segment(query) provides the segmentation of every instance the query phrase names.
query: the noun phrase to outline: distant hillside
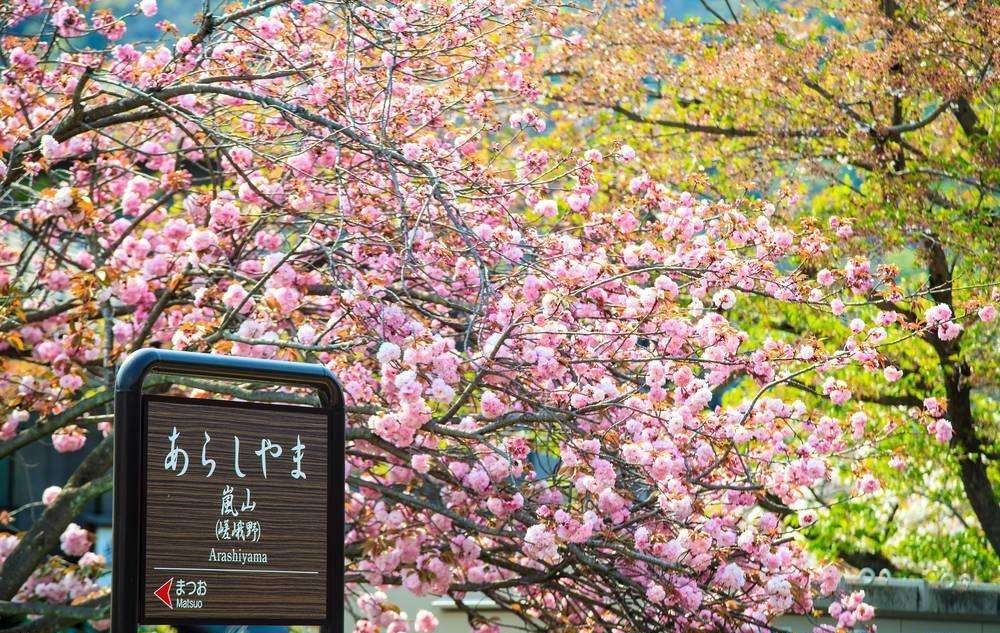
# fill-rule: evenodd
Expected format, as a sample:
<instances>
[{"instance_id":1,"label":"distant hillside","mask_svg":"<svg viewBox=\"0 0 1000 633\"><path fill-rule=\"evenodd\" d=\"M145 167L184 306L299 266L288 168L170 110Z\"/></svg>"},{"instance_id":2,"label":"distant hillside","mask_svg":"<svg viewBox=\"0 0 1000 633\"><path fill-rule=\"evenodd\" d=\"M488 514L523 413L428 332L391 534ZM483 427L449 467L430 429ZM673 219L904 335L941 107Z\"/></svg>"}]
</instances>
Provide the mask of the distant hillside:
<instances>
[{"instance_id":1,"label":"distant hillside","mask_svg":"<svg viewBox=\"0 0 1000 633\"><path fill-rule=\"evenodd\" d=\"M158 0L159 12L155 19L149 19L142 16L137 16L126 19L128 29L125 41L135 42L157 40L162 34L155 24L160 20L167 20L175 24L182 34L192 32L196 27L194 22L203 5L201 0ZM665 17L680 19L693 17L700 18L711 16L699 0L664 0ZM110 8L117 16L126 13L133 9L136 3L130 0L97 0L91 5L93 9ZM99 48L107 44L100 36L83 39L82 45ZM30 21L16 30L20 32L29 32L38 25ZM217 0L210 0L210 7L214 8L232 2Z\"/></svg>"}]
</instances>

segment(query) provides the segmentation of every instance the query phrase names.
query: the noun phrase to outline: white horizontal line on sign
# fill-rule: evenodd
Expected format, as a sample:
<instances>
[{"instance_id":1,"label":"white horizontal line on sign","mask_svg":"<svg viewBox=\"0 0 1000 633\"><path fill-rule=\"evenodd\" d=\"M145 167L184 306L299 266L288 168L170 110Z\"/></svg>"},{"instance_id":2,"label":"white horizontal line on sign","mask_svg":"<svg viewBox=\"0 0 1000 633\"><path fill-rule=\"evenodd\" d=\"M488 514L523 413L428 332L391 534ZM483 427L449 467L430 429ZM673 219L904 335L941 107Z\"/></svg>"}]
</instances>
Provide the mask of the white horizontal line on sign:
<instances>
[{"instance_id":1,"label":"white horizontal line on sign","mask_svg":"<svg viewBox=\"0 0 1000 633\"><path fill-rule=\"evenodd\" d=\"M181 567L154 567L153 569L157 571L184 571L207 572L244 573L263 573L286 574L300 574L317 575L319 571L283 570L251 569L221 568L203 568Z\"/></svg>"}]
</instances>

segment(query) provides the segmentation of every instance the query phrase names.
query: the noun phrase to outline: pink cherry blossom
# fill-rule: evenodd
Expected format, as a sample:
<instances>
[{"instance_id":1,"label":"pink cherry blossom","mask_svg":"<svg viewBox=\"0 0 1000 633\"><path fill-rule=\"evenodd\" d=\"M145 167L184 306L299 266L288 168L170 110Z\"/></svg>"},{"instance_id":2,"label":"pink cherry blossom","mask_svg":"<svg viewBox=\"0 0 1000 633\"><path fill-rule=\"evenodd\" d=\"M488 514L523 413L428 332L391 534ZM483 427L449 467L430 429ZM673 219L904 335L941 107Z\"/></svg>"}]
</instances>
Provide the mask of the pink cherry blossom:
<instances>
[{"instance_id":1,"label":"pink cherry blossom","mask_svg":"<svg viewBox=\"0 0 1000 633\"><path fill-rule=\"evenodd\" d=\"M661 603L666 597L666 592L662 585L654 584L647 588L646 592L646 596L652 603Z\"/></svg>"},{"instance_id":2,"label":"pink cherry blossom","mask_svg":"<svg viewBox=\"0 0 1000 633\"><path fill-rule=\"evenodd\" d=\"M538 72L542 55L577 55L598 32L562 28L563 11L528 3L400 3L379 8L284 1L242 6L219 29L144 23L169 35L164 42L120 37L158 9L152 0L117 15L78 9L83 3L29 1L35 16L50 8L54 53L18 35L6 71L13 109L1 129L6 184L18 193L16 221L0 226L0 289L11 288L27 320L12 314L2 340L21 357L1 376L7 404L0 439L28 438L24 428L87 405L86 416L103 413L108 378L130 350L147 346L320 363L336 372L344 387L348 435L345 550L358 606L358 631L434 631L433 616L406 617L376 588L394 584L420 596L456 594L476 585L512 597L541 627L623 631L637 618L665 631L751 629L812 608L810 589L836 590L836 578L810 555L799 532L818 519L809 490L844 487L867 493L899 423L866 414L864 396L898 376L899 343L915 327L922 338L961 333L950 312L911 324L928 300L903 294L904 280L890 268L853 255L852 224L839 217L826 226L784 211L782 200L721 200L682 190L666 165L639 167L636 149L587 128L594 122L561 116ZM29 569L21 599L70 603L89 588L100 566L78 526L64 535L64 550L82 561ZM913 413L940 442L951 438L944 399ZM77 417L50 436L55 451L81 450L89 438ZM830 325L777 331L761 315L807 312ZM105 56L65 39L96 31L110 38ZM798 514L799 522L760 509L761 489ZM230 398L207 385L171 389L197 397ZM614 604L589 587L616 583L624 598ZM837 609L860 622L868 612L852 597ZM984 305L978 296L955 298L963 313ZM16 545L16 537L0 537L0 559ZM858 454L873 462L868 470L846 462ZM110 442L104 419L92 443ZM283 389L273 394L295 401L301 394Z\"/></svg>"},{"instance_id":3,"label":"pink cherry blossom","mask_svg":"<svg viewBox=\"0 0 1000 633\"><path fill-rule=\"evenodd\" d=\"M488 391L484 391L481 397L480 404L480 410L485 418L495 418L500 416L506 411L506 407L502 401L492 392Z\"/></svg>"},{"instance_id":4,"label":"pink cherry blossom","mask_svg":"<svg viewBox=\"0 0 1000 633\"><path fill-rule=\"evenodd\" d=\"M946 304L939 304L927 309L924 316L927 322L932 325L937 325L951 319L952 315L952 309Z\"/></svg>"},{"instance_id":5,"label":"pink cherry blossom","mask_svg":"<svg viewBox=\"0 0 1000 633\"><path fill-rule=\"evenodd\" d=\"M715 582L722 586L723 589L731 593L735 593L741 590L746 580L745 574L742 568L734 563L729 563L721 568L717 573L715 578Z\"/></svg>"},{"instance_id":6,"label":"pink cherry blossom","mask_svg":"<svg viewBox=\"0 0 1000 633\"><path fill-rule=\"evenodd\" d=\"M952 426L949 420L942 418L932 420L928 426L928 430L935 438L938 442L945 443L949 442L953 435L953 431Z\"/></svg>"},{"instance_id":7,"label":"pink cherry blossom","mask_svg":"<svg viewBox=\"0 0 1000 633\"><path fill-rule=\"evenodd\" d=\"M937 337L943 341L950 341L956 339L961 333L963 329L962 325L953 321L947 321L940 324L937 329Z\"/></svg>"},{"instance_id":8,"label":"pink cherry blossom","mask_svg":"<svg viewBox=\"0 0 1000 633\"><path fill-rule=\"evenodd\" d=\"M557 562L561 557L559 553L554 534L544 526L540 524L536 524L529 527L526 531L524 537L524 543L522 548L527 555L536 559L552 563Z\"/></svg>"},{"instance_id":9,"label":"pink cherry blossom","mask_svg":"<svg viewBox=\"0 0 1000 633\"><path fill-rule=\"evenodd\" d=\"M416 143L405 143L402 148L403 157L411 161L415 161L419 159L423 151L420 145Z\"/></svg>"},{"instance_id":10,"label":"pink cherry blossom","mask_svg":"<svg viewBox=\"0 0 1000 633\"><path fill-rule=\"evenodd\" d=\"M557 212L557 205L555 201L550 199L544 199L536 203L534 207L535 212L544 217L549 217L547 218L555 217Z\"/></svg>"},{"instance_id":11,"label":"pink cherry blossom","mask_svg":"<svg viewBox=\"0 0 1000 633\"><path fill-rule=\"evenodd\" d=\"M299 341L307 345L315 342L317 335L315 328L311 325L307 323L300 326L297 331L297 337Z\"/></svg>"},{"instance_id":12,"label":"pink cherry blossom","mask_svg":"<svg viewBox=\"0 0 1000 633\"><path fill-rule=\"evenodd\" d=\"M399 346L390 342L383 342L379 348L376 357L380 364L384 365L399 359L401 356L401 352Z\"/></svg>"},{"instance_id":13,"label":"pink cherry blossom","mask_svg":"<svg viewBox=\"0 0 1000 633\"><path fill-rule=\"evenodd\" d=\"M102 568L106 565L106 560L103 555L90 551L88 551L82 555L78 563L79 567Z\"/></svg>"},{"instance_id":14,"label":"pink cherry blossom","mask_svg":"<svg viewBox=\"0 0 1000 633\"><path fill-rule=\"evenodd\" d=\"M848 401L852 397L852 393L845 382L829 378L823 385L823 390L834 404L841 405Z\"/></svg>"},{"instance_id":15,"label":"pink cherry blossom","mask_svg":"<svg viewBox=\"0 0 1000 633\"><path fill-rule=\"evenodd\" d=\"M898 380L903 376L903 372L894 366L889 365L883 369L883 374L886 380L890 382L894 382Z\"/></svg>"},{"instance_id":16,"label":"pink cherry blossom","mask_svg":"<svg viewBox=\"0 0 1000 633\"><path fill-rule=\"evenodd\" d=\"M720 309L725 310L732 308L736 302L736 296L733 291L726 289L718 292L713 295L713 304Z\"/></svg>"},{"instance_id":17,"label":"pink cherry blossom","mask_svg":"<svg viewBox=\"0 0 1000 633\"><path fill-rule=\"evenodd\" d=\"M66 374L59 379L59 386L70 391L74 391L80 388L83 384L83 379L74 374Z\"/></svg>"},{"instance_id":18,"label":"pink cherry blossom","mask_svg":"<svg viewBox=\"0 0 1000 633\"><path fill-rule=\"evenodd\" d=\"M188 239L189 247L194 251L204 251L214 246L218 243L218 238L215 232L205 229L195 230Z\"/></svg>"},{"instance_id":19,"label":"pink cherry blossom","mask_svg":"<svg viewBox=\"0 0 1000 633\"><path fill-rule=\"evenodd\" d=\"M590 201L590 196L584 193L574 193L567 196L567 203L574 212L581 212L587 207Z\"/></svg>"},{"instance_id":20,"label":"pink cherry blossom","mask_svg":"<svg viewBox=\"0 0 1000 633\"><path fill-rule=\"evenodd\" d=\"M72 425L55 432L51 437L53 446L56 451L61 453L74 452L81 449L86 442L86 434L82 428Z\"/></svg>"},{"instance_id":21,"label":"pink cherry blossom","mask_svg":"<svg viewBox=\"0 0 1000 633\"><path fill-rule=\"evenodd\" d=\"M430 456L425 454L416 454L411 457L411 466L416 472L424 474L429 472L431 461Z\"/></svg>"},{"instance_id":22,"label":"pink cherry blossom","mask_svg":"<svg viewBox=\"0 0 1000 633\"><path fill-rule=\"evenodd\" d=\"M67 555L77 557L82 556L89 551L92 544L90 533L75 523L70 523L66 528L60 537L60 547Z\"/></svg>"},{"instance_id":23,"label":"pink cherry blossom","mask_svg":"<svg viewBox=\"0 0 1000 633\"><path fill-rule=\"evenodd\" d=\"M941 417L945 415L946 411L946 405L942 399L934 397L928 397L923 400L923 406L930 416L935 417Z\"/></svg>"},{"instance_id":24,"label":"pink cherry blossom","mask_svg":"<svg viewBox=\"0 0 1000 633\"><path fill-rule=\"evenodd\" d=\"M877 478L870 474L865 474L857 483L857 489L860 494L870 494L880 489L880 483Z\"/></svg>"},{"instance_id":25,"label":"pink cherry blossom","mask_svg":"<svg viewBox=\"0 0 1000 633\"><path fill-rule=\"evenodd\" d=\"M19 426L30 418L30 412L20 409L13 409L8 415L2 426L0 426L0 440L6 441L12 439L17 433Z\"/></svg>"},{"instance_id":26,"label":"pink cherry blossom","mask_svg":"<svg viewBox=\"0 0 1000 633\"><path fill-rule=\"evenodd\" d=\"M50 506L62 492L62 488L59 486L49 486L43 491L41 501L46 506Z\"/></svg>"},{"instance_id":27,"label":"pink cherry blossom","mask_svg":"<svg viewBox=\"0 0 1000 633\"><path fill-rule=\"evenodd\" d=\"M414 621L414 631L417 633L431 633L437 629L439 623L436 617L431 612L424 610L419 610Z\"/></svg>"},{"instance_id":28,"label":"pink cherry blossom","mask_svg":"<svg viewBox=\"0 0 1000 633\"><path fill-rule=\"evenodd\" d=\"M630 162L636 158L636 152L630 145L624 144L618 149L617 156L621 161L626 162Z\"/></svg>"},{"instance_id":29,"label":"pink cherry blossom","mask_svg":"<svg viewBox=\"0 0 1000 633\"><path fill-rule=\"evenodd\" d=\"M222 300L223 304L232 309L236 309L242 306L246 306L243 312L249 312L249 309L252 305L252 301L245 301L248 294L246 290L239 283L232 283L226 289L222 296Z\"/></svg>"}]
</instances>

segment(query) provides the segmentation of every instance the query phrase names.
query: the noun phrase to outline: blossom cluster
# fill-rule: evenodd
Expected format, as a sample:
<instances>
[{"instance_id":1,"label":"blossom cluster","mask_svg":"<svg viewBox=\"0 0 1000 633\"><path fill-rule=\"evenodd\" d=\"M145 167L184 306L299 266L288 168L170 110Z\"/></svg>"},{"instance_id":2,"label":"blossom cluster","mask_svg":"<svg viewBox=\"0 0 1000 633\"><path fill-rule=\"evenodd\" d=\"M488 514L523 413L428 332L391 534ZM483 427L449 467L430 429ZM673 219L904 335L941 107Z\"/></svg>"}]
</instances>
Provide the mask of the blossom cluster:
<instances>
[{"instance_id":1,"label":"blossom cluster","mask_svg":"<svg viewBox=\"0 0 1000 633\"><path fill-rule=\"evenodd\" d=\"M115 367L131 350L148 346L324 363L338 374L348 399L347 539L360 631L405 631L407 618L365 587L397 584L416 594L461 596L476 589L530 619L559 627L617 630L639 620L658 630L726 630L763 626L786 612L810 612L815 591L835 592L836 571L811 559L795 533L820 517L810 503L809 487L834 480L832 461L869 446L890 429L873 428L845 371L849 367L888 383L907 379L884 352L914 330L954 341L973 319L993 320L994 306L925 306L922 319L875 306L903 299L892 268L834 257L834 242L851 237L849 222L786 224L774 203L751 201L718 202L655 181L632 148L619 142L552 153L532 143L547 127L537 88L524 72L534 56L529 34L549 23L547 11L525 2L351 4L293 1L217 19L213 30L146 47L124 42L123 20L56 0L49 5L60 38L99 32L110 41L106 55L70 47L46 64L42 38L23 37L2 75L3 102L31 104L4 114L2 184L44 182L0 227L0 285L18 305L4 321L0 389L6 394L0 441L17 440L30 426L106 389ZM90 535L71 524L60 538L65 556L82 558L75 567L39 567L20 593L62 603L89 591ZM738 314L762 303L800 308L843 321L843 334L752 337ZM50 435L55 451L80 451L94 427L74 418ZM932 397L918 415L939 442L952 436L945 412ZM833 616L853 623L867 619L860 599L849 598ZM848 483L856 494L871 494L880 484L870 472ZM421 633L434 630L433 615L417 613L414 628ZM42 11L42 2L16 8L15 21ZM156 2L144 0L136 10L155 16Z\"/></svg>"}]
</instances>

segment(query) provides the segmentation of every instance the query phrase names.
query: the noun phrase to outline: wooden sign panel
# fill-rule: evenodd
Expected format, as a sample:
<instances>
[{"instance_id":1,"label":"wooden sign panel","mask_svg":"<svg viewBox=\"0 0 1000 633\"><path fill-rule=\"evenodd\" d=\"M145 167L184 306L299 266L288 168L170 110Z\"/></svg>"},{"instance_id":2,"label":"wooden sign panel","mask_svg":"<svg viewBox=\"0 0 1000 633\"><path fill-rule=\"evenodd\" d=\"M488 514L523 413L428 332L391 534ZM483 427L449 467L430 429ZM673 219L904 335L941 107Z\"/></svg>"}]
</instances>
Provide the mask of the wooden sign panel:
<instances>
[{"instance_id":1,"label":"wooden sign panel","mask_svg":"<svg viewBox=\"0 0 1000 633\"><path fill-rule=\"evenodd\" d=\"M327 413L319 409L143 395L142 443L145 449L140 526L141 624L179 623L184 621L242 623L265 619L290 624L323 623L328 619L328 499L330 438Z\"/></svg>"}]
</instances>

